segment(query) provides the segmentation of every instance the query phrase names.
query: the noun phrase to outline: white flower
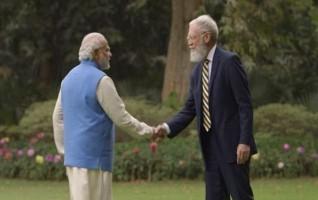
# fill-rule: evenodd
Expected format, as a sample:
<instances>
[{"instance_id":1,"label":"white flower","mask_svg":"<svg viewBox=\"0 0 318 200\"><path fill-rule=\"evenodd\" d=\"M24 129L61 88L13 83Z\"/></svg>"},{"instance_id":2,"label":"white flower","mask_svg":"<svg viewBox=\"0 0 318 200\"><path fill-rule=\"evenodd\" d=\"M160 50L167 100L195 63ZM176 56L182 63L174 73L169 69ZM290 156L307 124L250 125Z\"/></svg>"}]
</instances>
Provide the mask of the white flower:
<instances>
[{"instance_id":1,"label":"white flower","mask_svg":"<svg viewBox=\"0 0 318 200\"><path fill-rule=\"evenodd\" d=\"M260 158L260 154L259 153L255 153L257 154L252 155L252 159L254 160L258 160Z\"/></svg>"},{"instance_id":2,"label":"white flower","mask_svg":"<svg viewBox=\"0 0 318 200\"><path fill-rule=\"evenodd\" d=\"M277 167L280 169L284 168L284 162L280 161L279 163L278 161Z\"/></svg>"}]
</instances>

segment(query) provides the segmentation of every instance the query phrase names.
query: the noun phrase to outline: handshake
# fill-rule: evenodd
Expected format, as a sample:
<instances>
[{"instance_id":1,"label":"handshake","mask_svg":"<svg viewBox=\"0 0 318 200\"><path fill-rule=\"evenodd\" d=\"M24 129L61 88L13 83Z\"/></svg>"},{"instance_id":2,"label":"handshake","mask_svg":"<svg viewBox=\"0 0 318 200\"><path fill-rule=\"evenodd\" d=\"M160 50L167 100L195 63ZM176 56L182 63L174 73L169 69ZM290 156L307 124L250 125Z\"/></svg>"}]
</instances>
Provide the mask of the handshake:
<instances>
[{"instance_id":1,"label":"handshake","mask_svg":"<svg viewBox=\"0 0 318 200\"><path fill-rule=\"evenodd\" d=\"M158 142L165 138L165 137L168 133L167 127L163 124L161 124L155 127L153 127L153 129L151 139L152 142Z\"/></svg>"}]
</instances>

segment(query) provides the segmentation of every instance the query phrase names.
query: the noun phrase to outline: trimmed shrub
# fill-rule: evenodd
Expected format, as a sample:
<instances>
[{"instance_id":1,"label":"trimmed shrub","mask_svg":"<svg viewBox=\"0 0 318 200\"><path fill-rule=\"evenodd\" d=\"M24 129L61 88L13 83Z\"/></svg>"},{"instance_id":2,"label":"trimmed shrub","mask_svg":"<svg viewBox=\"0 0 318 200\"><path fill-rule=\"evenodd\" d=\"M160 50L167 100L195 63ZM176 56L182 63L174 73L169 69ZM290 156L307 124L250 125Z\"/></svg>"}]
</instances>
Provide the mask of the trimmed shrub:
<instances>
[{"instance_id":1,"label":"trimmed shrub","mask_svg":"<svg viewBox=\"0 0 318 200\"><path fill-rule=\"evenodd\" d=\"M146 99L139 97L135 97L137 98L124 98L123 100L126 106L127 111L134 117L140 121L142 121L150 125L151 126L155 126L165 121L172 116L175 111L171 108L159 105L157 105L145 100ZM117 141L123 141L120 137L127 134L131 137L135 138L139 138L139 136L135 133L128 130L120 129L122 128L116 128Z\"/></svg>"},{"instance_id":2,"label":"trimmed shrub","mask_svg":"<svg viewBox=\"0 0 318 200\"><path fill-rule=\"evenodd\" d=\"M268 104L270 105L262 106L255 110L254 119L255 132L260 133L271 134L275 135L303 136L309 134L316 135L318 138L318 114L316 113L309 112L305 107L301 106L297 106L286 104Z\"/></svg>"},{"instance_id":3,"label":"trimmed shrub","mask_svg":"<svg viewBox=\"0 0 318 200\"><path fill-rule=\"evenodd\" d=\"M30 137L35 133L40 133L41 132L46 134L46 137L52 139L53 135L52 119L52 115L55 104L55 100L48 100L50 101L38 102L32 104L26 109L24 114L17 125L11 126L4 126L0 127L0 131L1 135L8 136L12 137L10 138L22 139L25 137Z\"/></svg>"},{"instance_id":4,"label":"trimmed shrub","mask_svg":"<svg viewBox=\"0 0 318 200\"><path fill-rule=\"evenodd\" d=\"M49 136L52 136L53 129L52 126L52 115L54 108L56 100L50 100L48 101L32 103L26 110L22 118L19 123L17 132L28 135L36 132L40 132L49 133Z\"/></svg>"},{"instance_id":5,"label":"trimmed shrub","mask_svg":"<svg viewBox=\"0 0 318 200\"><path fill-rule=\"evenodd\" d=\"M165 122L174 116L178 111L168 106L161 104L156 104L149 102L142 98L125 98L124 101L125 102L127 111L140 121L143 121L151 126L156 126L161 123ZM123 135L121 134L128 133L131 137L135 138L139 137L136 133L130 132L127 130L123 130L119 128L116 130L116 134ZM190 132L195 129L194 121L182 132L184 133L180 135L186 136L192 133ZM117 138L117 141L121 141L120 138Z\"/></svg>"},{"instance_id":6,"label":"trimmed shrub","mask_svg":"<svg viewBox=\"0 0 318 200\"><path fill-rule=\"evenodd\" d=\"M52 138L53 134L52 120L52 116L56 100L48 100L50 101L38 102L30 105L26 110L18 125L16 126L4 127L6 126L0 126L0 133L13 137L20 138L24 136L28 136L33 134L37 132L45 132L46 136ZM176 111L167 106L156 105L147 101L142 98L125 98L124 101L128 112L140 121L144 121L150 125L155 126L169 119ZM128 130L124 130L120 128L116 128L116 141L128 141L134 138L140 137L135 133ZM192 124L185 132L189 132L193 128Z\"/></svg>"}]
</instances>

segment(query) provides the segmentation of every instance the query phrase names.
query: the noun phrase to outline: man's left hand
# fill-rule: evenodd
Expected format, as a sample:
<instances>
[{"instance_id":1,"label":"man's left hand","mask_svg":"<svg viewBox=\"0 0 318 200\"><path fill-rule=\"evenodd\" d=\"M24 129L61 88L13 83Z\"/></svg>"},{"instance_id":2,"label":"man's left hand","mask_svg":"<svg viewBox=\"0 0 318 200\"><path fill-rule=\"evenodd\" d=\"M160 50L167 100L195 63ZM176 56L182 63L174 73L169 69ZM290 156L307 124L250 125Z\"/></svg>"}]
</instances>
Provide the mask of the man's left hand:
<instances>
[{"instance_id":1,"label":"man's left hand","mask_svg":"<svg viewBox=\"0 0 318 200\"><path fill-rule=\"evenodd\" d=\"M250 146L245 144L239 144L237 148L237 164L243 164L247 161L249 160L250 154Z\"/></svg>"}]
</instances>

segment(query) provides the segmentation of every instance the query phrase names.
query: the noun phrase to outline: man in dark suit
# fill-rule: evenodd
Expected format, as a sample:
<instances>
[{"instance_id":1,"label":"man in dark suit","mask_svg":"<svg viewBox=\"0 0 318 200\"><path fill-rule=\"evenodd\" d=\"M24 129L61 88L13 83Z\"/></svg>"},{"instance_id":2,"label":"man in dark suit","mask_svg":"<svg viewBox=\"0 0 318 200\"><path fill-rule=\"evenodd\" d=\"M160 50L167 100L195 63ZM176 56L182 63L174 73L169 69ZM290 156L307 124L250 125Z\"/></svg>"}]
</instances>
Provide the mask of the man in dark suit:
<instances>
[{"instance_id":1,"label":"man in dark suit","mask_svg":"<svg viewBox=\"0 0 318 200\"><path fill-rule=\"evenodd\" d=\"M166 135L170 138L177 136L196 116L198 133L205 166L206 200L226 200L231 198L234 200L249 200L253 199L253 193L250 186L249 175L249 163L251 155L256 153L256 147L252 131L253 115L250 93L248 86L248 81L242 65L237 55L217 47L218 32L218 28L214 20L209 15L202 15L190 22L187 39L190 50L190 60L197 63L192 73L189 95L182 110L168 122L157 126L154 137L162 137Z\"/></svg>"}]
</instances>

